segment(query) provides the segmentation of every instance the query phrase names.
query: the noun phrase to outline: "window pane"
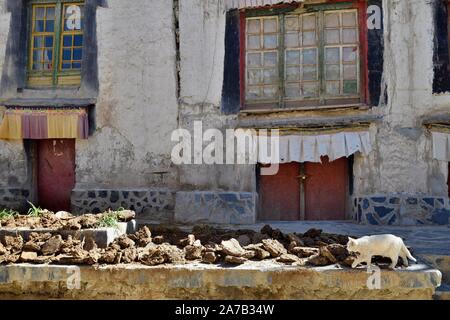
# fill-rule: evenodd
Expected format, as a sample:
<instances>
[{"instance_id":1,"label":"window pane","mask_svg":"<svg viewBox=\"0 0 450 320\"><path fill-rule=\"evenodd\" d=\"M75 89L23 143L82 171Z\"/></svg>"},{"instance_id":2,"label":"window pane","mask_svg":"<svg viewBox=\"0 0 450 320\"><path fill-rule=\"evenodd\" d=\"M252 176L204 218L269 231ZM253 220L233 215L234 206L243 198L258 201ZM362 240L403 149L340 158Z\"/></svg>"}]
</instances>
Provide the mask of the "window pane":
<instances>
[{"instance_id":1,"label":"window pane","mask_svg":"<svg viewBox=\"0 0 450 320\"><path fill-rule=\"evenodd\" d=\"M357 58L357 48L350 47L347 47L343 48L343 61L346 62L355 62Z\"/></svg>"},{"instance_id":2,"label":"window pane","mask_svg":"<svg viewBox=\"0 0 450 320\"><path fill-rule=\"evenodd\" d=\"M72 45L72 35L67 35L63 37L63 46L66 47L71 47Z\"/></svg>"},{"instance_id":3,"label":"window pane","mask_svg":"<svg viewBox=\"0 0 450 320\"><path fill-rule=\"evenodd\" d=\"M317 79L317 70L315 66L303 66L303 80L310 81L318 80Z\"/></svg>"},{"instance_id":4,"label":"window pane","mask_svg":"<svg viewBox=\"0 0 450 320\"><path fill-rule=\"evenodd\" d=\"M81 60L82 58L82 49L80 48L78 49L74 49L73 52L73 60Z\"/></svg>"},{"instance_id":5,"label":"window pane","mask_svg":"<svg viewBox=\"0 0 450 320\"><path fill-rule=\"evenodd\" d=\"M77 62L74 62L72 65L72 69L81 69L81 63Z\"/></svg>"},{"instance_id":6,"label":"window pane","mask_svg":"<svg viewBox=\"0 0 450 320\"><path fill-rule=\"evenodd\" d=\"M285 93L286 97L290 98L294 98L299 97L301 96L300 85L287 85L285 91Z\"/></svg>"},{"instance_id":7,"label":"window pane","mask_svg":"<svg viewBox=\"0 0 450 320\"><path fill-rule=\"evenodd\" d=\"M44 61L49 62L51 62L53 59L53 50L51 49L46 49L48 50L44 50Z\"/></svg>"},{"instance_id":8,"label":"window pane","mask_svg":"<svg viewBox=\"0 0 450 320\"><path fill-rule=\"evenodd\" d=\"M64 49L63 52L63 60L69 60L70 62L71 58L71 50L69 49Z\"/></svg>"},{"instance_id":9,"label":"window pane","mask_svg":"<svg viewBox=\"0 0 450 320\"><path fill-rule=\"evenodd\" d=\"M316 49L305 49L303 52L303 64L316 64L317 62Z\"/></svg>"},{"instance_id":10,"label":"window pane","mask_svg":"<svg viewBox=\"0 0 450 320\"><path fill-rule=\"evenodd\" d=\"M34 63L33 66L33 70L37 70L38 71L43 69L43 64L41 63Z\"/></svg>"},{"instance_id":11,"label":"window pane","mask_svg":"<svg viewBox=\"0 0 450 320\"><path fill-rule=\"evenodd\" d=\"M331 29L327 29L325 32L325 40L326 44L339 44L340 42L340 34L339 30Z\"/></svg>"},{"instance_id":12,"label":"window pane","mask_svg":"<svg viewBox=\"0 0 450 320\"><path fill-rule=\"evenodd\" d=\"M258 36L250 35L252 36L248 36L248 41L247 45L248 49L259 49L260 47L260 36Z\"/></svg>"},{"instance_id":13,"label":"window pane","mask_svg":"<svg viewBox=\"0 0 450 320\"><path fill-rule=\"evenodd\" d=\"M357 41L357 33L356 29L344 29L343 32L343 43L349 44L356 43Z\"/></svg>"},{"instance_id":14,"label":"window pane","mask_svg":"<svg viewBox=\"0 0 450 320\"><path fill-rule=\"evenodd\" d=\"M264 28L263 32L266 33L276 33L278 28L277 27L277 19L273 19L274 18L270 19L264 19Z\"/></svg>"},{"instance_id":15,"label":"window pane","mask_svg":"<svg viewBox=\"0 0 450 320\"><path fill-rule=\"evenodd\" d=\"M247 33L254 33L259 34L260 32L260 20L254 19L249 19L247 25Z\"/></svg>"},{"instance_id":16,"label":"window pane","mask_svg":"<svg viewBox=\"0 0 450 320\"><path fill-rule=\"evenodd\" d=\"M246 97L249 101L250 100L260 99L262 95L261 93L261 89L260 87L248 86L247 89Z\"/></svg>"},{"instance_id":17,"label":"window pane","mask_svg":"<svg viewBox=\"0 0 450 320\"><path fill-rule=\"evenodd\" d=\"M267 67L272 67L277 66L278 58L278 53L276 52L265 52L264 55L264 66Z\"/></svg>"},{"instance_id":18,"label":"window pane","mask_svg":"<svg viewBox=\"0 0 450 320\"><path fill-rule=\"evenodd\" d=\"M255 70L249 70L247 74L248 76L248 84L250 85L254 85L261 84L262 82L262 70L257 69Z\"/></svg>"},{"instance_id":19,"label":"window pane","mask_svg":"<svg viewBox=\"0 0 450 320\"><path fill-rule=\"evenodd\" d=\"M326 94L335 96L340 94L340 82L336 81L334 82L327 82L326 85Z\"/></svg>"},{"instance_id":20,"label":"window pane","mask_svg":"<svg viewBox=\"0 0 450 320\"><path fill-rule=\"evenodd\" d=\"M54 21L52 20L47 20L46 22L46 26L45 31L48 32L54 32Z\"/></svg>"},{"instance_id":21,"label":"window pane","mask_svg":"<svg viewBox=\"0 0 450 320\"><path fill-rule=\"evenodd\" d=\"M265 69L264 72L264 84L273 84L277 83L278 79L278 70L276 69Z\"/></svg>"},{"instance_id":22,"label":"window pane","mask_svg":"<svg viewBox=\"0 0 450 320\"><path fill-rule=\"evenodd\" d=\"M34 39L34 48L40 48L44 47L44 42L43 37L39 36L35 36Z\"/></svg>"},{"instance_id":23,"label":"window pane","mask_svg":"<svg viewBox=\"0 0 450 320\"><path fill-rule=\"evenodd\" d=\"M44 32L44 21L42 20L36 20L35 23L35 27L34 31L37 32Z\"/></svg>"},{"instance_id":24,"label":"window pane","mask_svg":"<svg viewBox=\"0 0 450 320\"><path fill-rule=\"evenodd\" d=\"M344 77L343 75L344 80L352 80L357 79L357 66L355 65L345 65L344 64L343 69Z\"/></svg>"},{"instance_id":25,"label":"window pane","mask_svg":"<svg viewBox=\"0 0 450 320\"><path fill-rule=\"evenodd\" d=\"M316 15L307 15L303 16L303 30L315 30L316 28Z\"/></svg>"},{"instance_id":26,"label":"window pane","mask_svg":"<svg viewBox=\"0 0 450 320\"><path fill-rule=\"evenodd\" d=\"M300 46L299 36L298 33L290 33L285 35L285 46L288 48L296 48Z\"/></svg>"},{"instance_id":27,"label":"window pane","mask_svg":"<svg viewBox=\"0 0 450 320\"><path fill-rule=\"evenodd\" d=\"M357 82L358 81L355 80L351 81L344 81L344 86L343 91L344 89L344 94L356 94L358 93Z\"/></svg>"},{"instance_id":28,"label":"window pane","mask_svg":"<svg viewBox=\"0 0 450 320\"><path fill-rule=\"evenodd\" d=\"M326 63L336 64L340 62L340 49L338 48L326 48L325 51L325 59Z\"/></svg>"},{"instance_id":29,"label":"window pane","mask_svg":"<svg viewBox=\"0 0 450 320\"><path fill-rule=\"evenodd\" d=\"M298 16L287 16L285 19L285 30L288 31L298 31L299 29L299 20Z\"/></svg>"},{"instance_id":30,"label":"window pane","mask_svg":"<svg viewBox=\"0 0 450 320\"><path fill-rule=\"evenodd\" d=\"M308 31L303 33L303 46L309 46L316 45L316 35L315 31Z\"/></svg>"},{"instance_id":31,"label":"window pane","mask_svg":"<svg viewBox=\"0 0 450 320\"><path fill-rule=\"evenodd\" d=\"M45 18L45 7L35 7L35 19L38 20L44 20Z\"/></svg>"},{"instance_id":32,"label":"window pane","mask_svg":"<svg viewBox=\"0 0 450 320\"><path fill-rule=\"evenodd\" d=\"M259 53L251 53L247 55L247 63L249 67L257 66L261 66L261 54Z\"/></svg>"},{"instance_id":33,"label":"window pane","mask_svg":"<svg viewBox=\"0 0 450 320\"><path fill-rule=\"evenodd\" d=\"M327 65L326 68L326 79L329 80L339 80L340 78L340 66L338 65Z\"/></svg>"},{"instance_id":34,"label":"window pane","mask_svg":"<svg viewBox=\"0 0 450 320\"><path fill-rule=\"evenodd\" d=\"M53 36L46 36L45 39L45 47L53 47Z\"/></svg>"},{"instance_id":35,"label":"window pane","mask_svg":"<svg viewBox=\"0 0 450 320\"><path fill-rule=\"evenodd\" d=\"M343 18L343 26L346 27L351 27L356 26L356 13L354 12L346 12L342 14Z\"/></svg>"},{"instance_id":36,"label":"window pane","mask_svg":"<svg viewBox=\"0 0 450 320\"><path fill-rule=\"evenodd\" d=\"M285 75L286 81L296 82L300 81L300 67L287 67L286 70L286 77Z\"/></svg>"},{"instance_id":37,"label":"window pane","mask_svg":"<svg viewBox=\"0 0 450 320\"><path fill-rule=\"evenodd\" d=\"M42 50L34 50L33 53L33 61L42 61L43 59L43 57Z\"/></svg>"},{"instance_id":38,"label":"window pane","mask_svg":"<svg viewBox=\"0 0 450 320\"><path fill-rule=\"evenodd\" d=\"M69 63L63 63L62 65L62 69L71 69L71 64Z\"/></svg>"},{"instance_id":39,"label":"window pane","mask_svg":"<svg viewBox=\"0 0 450 320\"><path fill-rule=\"evenodd\" d=\"M286 51L286 64L289 65L299 65L300 63L300 51L294 50L288 50L290 51Z\"/></svg>"},{"instance_id":40,"label":"window pane","mask_svg":"<svg viewBox=\"0 0 450 320\"><path fill-rule=\"evenodd\" d=\"M278 96L278 87L274 86L266 86L263 88L264 96L265 98L269 99L274 98Z\"/></svg>"},{"instance_id":41,"label":"window pane","mask_svg":"<svg viewBox=\"0 0 450 320\"><path fill-rule=\"evenodd\" d=\"M46 12L46 19L53 20L54 20L55 16L55 8L51 7L47 7Z\"/></svg>"},{"instance_id":42,"label":"window pane","mask_svg":"<svg viewBox=\"0 0 450 320\"><path fill-rule=\"evenodd\" d=\"M72 45L77 46L83 46L83 35L75 35L74 38L74 44Z\"/></svg>"},{"instance_id":43,"label":"window pane","mask_svg":"<svg viewBox=\"0 0 450 320\"><path fill-rule=\"evenodd\" d=\"M327 13L329 14L325 14L325 26L328 28L334 28L339 26L339 13Z\"/></svg>"},{"instance_id":44,"label":"window pane","mask_svg":"<svg viewBox=\"0 0 450 320\"><path fill-rule=\"evenodd\" d=\"M318 83L304 83L303 88L303 94L305 98L310 98L319 96L318 95Z\"/></svg>"},{"instance_id":45,"label":"window pane","mask_svg":"<svg viewBox=\"0 0 450 320\"><path fill-rule=\"evenodd\" d=\"M264 38L264 48L267 49L273 49L277 48L278 44L278 37L275 35L265 35Z\"/></svg>"}]
</instances>

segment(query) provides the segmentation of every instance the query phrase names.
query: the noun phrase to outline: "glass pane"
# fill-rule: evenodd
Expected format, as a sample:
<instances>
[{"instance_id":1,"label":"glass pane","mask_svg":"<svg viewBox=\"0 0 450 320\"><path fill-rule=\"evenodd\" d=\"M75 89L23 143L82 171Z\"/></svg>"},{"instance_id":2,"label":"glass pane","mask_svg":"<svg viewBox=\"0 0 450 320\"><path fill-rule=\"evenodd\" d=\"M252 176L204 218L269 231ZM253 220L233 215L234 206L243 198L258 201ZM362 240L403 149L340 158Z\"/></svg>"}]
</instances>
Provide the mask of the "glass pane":
<instances>
[{"instance_id":1,"label":"glass pane","mask_svg":"<svg viewBox=\"0 0 450 320\"><path fill-rule=\"evenodd\" d=\"M346 94L356 94L358 93L357 82L358 81L354 80L352 81L344 81L343 90L345 95Z\"/></svg>"},{"instance_id":2,"label":"glass pane","mask_svg":"<svg viewBox=\"0 0 450 320\"><path fill-rule=\"evenodd\" d=\"M247 25L247 33L260 33L260 20L258 19L249 19Z\"/></svg>"},{"instance_id":3,"label":"glass pane","mask_svg":"<svg viewBox=\"0 0 450 320\"><path fill-rule=\"evenodd\" d=\"M63 46L66 47L71 47L72 45L72 35L66 35L64 36L63 37Z\"/></svg>"},{"instance_id":4,"label":"glass pane","mask_svg":"<svg viewBox=\"0 0 450 320\"><path fill-rule=\"evenodd\" d=\"M43 57L42 50L34 50L33 53L33 61L42 61L43 59Z\"/></svg>"},{"instance_id":5,"label":"glass pane","mask_svg":"<svg viewBox=\"0 0 450 320\"><path fill-rule=\"evenodd\" d=\"M325 15L325 26L328 28L338 27L339 25L339 13L331 13Z\"/></svg>"},{"instance_id":6,"label":"glass pane","mask_svg":"<svg viewBox=\"0 0 450 320\"><path fill-rule=\"evenodd\" d=\"M73 52L73 60L81 60L82 58L82 49L80 48L76 49L74 49Z\"/></svg>"},{"instance_id":7,"label":"glass pane","mask_svg":"<svg viewBox=\"0 0 450 320\"><path fill-rule=\"evenodd\" d=\"M50 20L54 20L55 16L55 8L51 7L48 7L46 10L46 19Z\"/></svg>"},{"instance_id":8,"label":"glass pane","mask_svg":"<svg viewBox=\"0 0 450 320\"><path fill-rule=\"evenodd\" d=\"M296 48L300 46L299 37L298 33L289 33L285 35L285 47L290 48Z\"/></svg>"},{"instance_id":9,"label":"glass pane","mask_svg":"<svg viewBox=\"0 0 450 320\"><path fill-rule=\"evenodd\" d=\"M343 68L343 76L344 80L353 80L357 78L357 66L355 65L344 65Z\"/></svg>"},{"instance_id":10,"label":"glass pane","mask_svg":"<svg viewBox=\"0 0 450 320\"><path fill-rule=\"evenodd\" d=\"M75 62L72 64L72 68L75 69L81 69L81 63L79 62Z\"/></svg>"},{"instance_id":11,"label":"glass pane","mask_svg":"<svg viewBox=\"0 0 450 320\"><path fill-rule=\"evenodd\" d=\"M74 44L72 45L77 46L83 46L83 35L75 35L74 38Z\"/></svg>"},{"instance_id":12,"label":"glass pane","mask_svg":"<svg viewBox=\"0 0 450 320\"><path fill-rule=\"evenodd\" d=\"M278 53L276 52L265 52L264 55L264 66L267 67L272 67L277 65L277 61Z\"/></svg>"},{"instance_id":13,"label":"glass pane","mask_svg":"<svg viewBox=\"0 0 450 320\"><path fill-rule=\"evenodd\" d=\"M295 82L300 81L300 68L298 67L287 67L286 70L286 81L291 81Z\"/></svg>"},{"instance_id":14,"label":"glass pane","mask_svg":"<svg viewBox=\"0 0 450 320\"><path fill-rule=\"evenodd\" d=\"M44 20L45 18L45 8L43 7L36 7L35 10L35 19L38 20Z\"/></svg>"},{"instance_id":15,"label":"glass pane","mask_svg":"<svg viewBox=\"0 0 450 320\"><path fill-rule=\"evenodd\" d=\"M278 44L278 39L276 35L264 35L264 48L267 49L273 49L277 48Z\"/></svg>"},{"instance_id":16,"label":"glass pane","mask_svg":"<svg viewBox=\"0 0 450 320\"><path fill-rule=\"evenodd\" d=\"M50 49L48 50L44 50L44 61L49 62L51 62L52 61L53 51L54 50Z\"/></svg>"},{"instance_id":17,"label":"glass pane","mask_svg":"<svg viewBox=\"0 0 450 320\"><path fill-rule=\"evenodd\" d=\"M303 64L315 64L317 63L316 54L316 49L305 49L303 52Z\"/></svg>"},{"instance_id":18,"label":"glass pane","mask_svg":"<svg viewBox=\"0 0 450 320\"><path fill-rule=\"evenodd\" d=\"M33 66L33 70L42 70L43 68L43 64L41 63L34 63Z\"/></svg>"},{"instance_id":19,"label":"glass pane","mask_svg":"<svg viewBox=\"0 0 450 320\"><path fill-rule=\"evenodd\" d=\"M49 20L47 21L46 22L46 32L54 32L54 20Z\"/></svg>"},{"instance_id":20,"label":"glass pane","mask_svg":"<svg viewBox=\"0 0 450 320\"><path fill-rule=\"evenodd\" d=\"M340 34L339 30L332 29L328 29L326 30L325 31L325 40L327 44L339 44L340 42Z\"/></svg>"},{"instance_id":21,"label":"glass pane","mask_svg":"<svg viewBox=\"0 0 450 320\"><path fill-rule=\"evenodd\" d=\"M42 20L36 20L35 23L35 27L34 31L37 32L44 32L44 21Z\"/></svg>"},{"instance_id":22,"label":"glass pane","mask_svg":"<svg viewBox=\"0 0 450 320\"><path fill-rule=\"evenodd\" d=\"M303 69L303 80L310 81L318 80L317 79L317 70L315 66L304 66Z\"/></svg>"},{"instance_id":23,"label":"glass pane","mask_svg":"<svg viewBox=\"0 0 450 320\"><path fill-rule=\"evenodd\" d=\"M290 86L286 86L285 93L286 97L291 98L300 97L301 95L300 89L300 85L288 85Z\"/></svg>"},{"instance_id":24,"label":"glass pane","mask_svg":"<svg viewBox=\"0 0 450 320\"><path fill-rule=\"evenodd\" d=\"M326 93L329 95L339 95L340 91L340 82L327 82L326 85Z\"/></svg>"},{"instance_id":25,"label":"glass pane","mask_svg":"<svg viewBox=\"0 0 450 320\"><path fill-rule=\"evenodd\" d=\"M263 90L264 96L267 98L273 98L277 96L278 94L278 87L274 86L265 86Z\"/></svg>"},{"instance_id":26,"label":"glass pane","mask_svg":"<svg viewBox=\"0 0 450 320\"><path fill-rule=\"evenodd\" d=\"M69 63L63 63L62 65L62 69L71 69L71 64Z\"/></svg>"},{"instance_id":27,"label":"glass pane","mask_svg":"<svg viewBox=\"0 0 450 320\"><path fill-rule=\"evenodd\" d=\"M69 60L70 62L71 58L71 49L64 49L63 52L63 60Z\"/></svg>"},{"instance_id":28,"label":"glass pane","mask_svg":"<svg viewBox=\"0 0 450 320\"><path fill-rule=\"evenodd\" d=\"M351 27L356 26L356 14L353 12L344 12L342 16L343 22L343 26L346 27Z\"/></svg>"},{"instance_id":29,"label":"glass pane","mask_svg":"<svg viewBox=\"0 0 450 320\"><path fill-rule=\"evenodd\" d=\"M276 33L277 31L277 19L264 19L264 33Z\"/></svg>"},{"instance_id":30,"label":"glass pane","mask_svg":"<svg viewBox=\"0 0 450 320\"><path fill-rule=\"evenodd\" d=\"M262 83L262 74L261 70L248 70L247 75L248 73L248 84L253 85L259 84Z\"/></svg>"},{"instance_id":31,"label":"glass pane","mask_svg":"<svg viewBox=\"0 0 450 320\"><path fill-rule=\"evenodd\" d=\"M335 64L339 63L340 61L340 52L339 48L326 48L326 49L325 57L326 63Z\"/></svg>"},{"instance_id":32,"label":"glass pane","mask_svg":"<svg viewBox=\"0 0 450 320\"><path fill-rule=\"evenodd\" d=\"M356 43L357 41L357 34L356 29L343 29L343 43Z\"/></svg>"},{"instance_id":33,"label":"glass pane","mask_svg":"<svg viewBox=\"0 0 450 320\"><path fill-rule=\"evenodd\" d=\"M303 46L308 46L317 44L316 43L316 35L315 31L308 31L303 33Z\"/></svg>"},{"instance_id":34,"label":"glass pane","mask_svg":"<svg viewBox=\"0 0 450 320\"><path fill-rule=\"evenodd\" d=\"M311 97L317 97L318 95L318 84L316 83L304 83L303 86L303 93L304 97L308 98Z\"/></svg>"},{"instance_id":35,"label":"glass pane","mask_svg":"<svg viewBox=\"0 0 450 320\"><path fill-rule=\"evenodd\" d=\"M249 49L259 49L260 47L260 36L256 36L250 35L252 36L248 36L248 44L247 44Z\"/></svg>"},{"instance_id":36,"label":"glass pane","mask_svg":"<svg viewBox=\"0 0 450 320\"><path fill-rule=\"evenodd\" d=\"M52 49L53 45L53 36L46 36L45 39L45 47L51 47Z\"/></svg>"},{"instance_id":37,"label":"glass pane","mask_svg":"<svg viewBox=\"0 0 450 320\"><path fill-rule=\"evenodd\" d=\"M285 22L285 30L288 31L298 31L299 29L299 21L298 17L294 16L288 16L290 17L286 17Z\"/></svg>"},{"instance_id":38,"label":"glass pane","mask_svg":"<svg viewBox=\"0 0 450 320\"><path fill-rule=\"evenodd\" d=\"M247 62L248 66L261 66L261 54L259 53L249 53L247 56Z\"/></svg>"},{"instance_id":39,"label":"glass pane","mask_svg":"<svg viewBox=\"0 0 450 320\"><path fill-rule=\"evenodd\" d=\"M346 62L355 62L357 58L357 48L355 47L347 47L343 48L343 61Z\"/></svg>"},{"instance_id":40,"label":"glass pane","mask_svg":"<svg viewBox=\"0 0 450 320\"><path fill-rule=\"evenodd\" d=\"M303 16L303 29L306 30L314 30L316 27L316 19L315 15L306 15L308 16Z\"/></svg>"},{"instance_id":41,"label":"glass pane","mask_svg":"<svg viewBox=\"0 0 450 320\"><path fill-rule=\"evenodd\" d=\"M340 66L338 65L327 65L326 68L326 79L329 80L339 80L340 78Z\"/></svg>"},{"instance_id":42,"label":"glass pane","mask_svg":"<svg viewBox=\"0 0 450 320\"><path fill-rule=\"evenodd\" d=\"M247 87L247 93L246 95L247 99L251 100L252 99L257 99L261 97L261 91L260 87L254 87L251 86Z\"/></svg>"},{"instance_id":43,"label":"glass pane","mask_svg":"<svg viewBox=\"0 0 450 320\"><path fill-rule=\"evenodd\" d=\"M300 51L292 50L288 50L290 51L286 51L286 64L289 65L299 65L300 63Z\"/></svg>"},{"instance_id":44,"label":"glass pane","mask_svg":"<svg viewBox=\"0 0 450 320\"><path fill-rule=\"evenodd\" d=\"M44 47L44 42L43 37L39 36L35 36L34 39L34 48L40 48Z\"/></svg>"},{"instance_id":45,"label":"glass pane","mask_svg":"<svg viewBox=\"0 0 450 320\"><path fill-rule=\"evenodd\" d=\"M264 72L264 84L276 84L278 81L278 70L276 69L265 69Z\"/></svg>"}]
</instances>

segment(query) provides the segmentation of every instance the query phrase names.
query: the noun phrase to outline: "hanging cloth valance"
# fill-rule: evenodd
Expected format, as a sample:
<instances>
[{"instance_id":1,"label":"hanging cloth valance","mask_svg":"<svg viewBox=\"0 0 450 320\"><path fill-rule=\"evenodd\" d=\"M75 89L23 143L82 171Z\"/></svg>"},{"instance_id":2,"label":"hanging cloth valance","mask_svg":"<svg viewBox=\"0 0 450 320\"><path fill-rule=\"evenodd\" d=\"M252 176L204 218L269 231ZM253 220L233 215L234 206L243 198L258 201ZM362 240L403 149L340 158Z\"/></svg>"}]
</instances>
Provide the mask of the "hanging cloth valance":
<instances>
[{"instance_id":1,"label":"hanging cloth valance","mask_svg":"<svg viewBox=\"0 0 450 320\"><path fill-rule=\"evenodd\" d=\"M6 110L2 119L0 119L0 139L14 140L15 139L88 139L88 116L85 108L65 108L59 109L37 108L12 108Z\"/></svg>"},{"instance_id":2,"label":"hanging cloth valance","mask_svg":"<svg viewBox=\"0 0 450 320\"><path fill-rule=\"evenodd\" d=\"M275 161L272 157L269 163L266 155L261 154L261 147L258 153L258 162L263 164L274 163L307 162L322 163L321 157L328 156L329 160L333 161L343 157L348 157L358 152L367 156L372 150L370 139L370 133L367 131L359 131L355 132L341 132L329 134L309 135L300 135L302 134L279 136L279 160ZM275 150L269 138L267 150Z\"/></svg>"},{"instance_id":3,"label":"hanging cloth valance","mask_svg":"<svg viewBox=\"0 0 450 320\"><path fill-rule=\"evenodd\" d=\"M450 162L450 131L446 132L432 131L433 154L433 158L437 160L443 161Z\"/></svg>"},{"instance_id":4,"label":"hanging cloth valance","mask_svg":"<svg viewBox=\"0 0 450 320\"><path fill-rule=\"evenodd\" d=\"M282 3L303 2L305 1L301 0L296 0L298 1L292 0L225 0L226 2L226 9L228 10L233 9L252 8L278 4Z\"/></svg>"}]
</instances>

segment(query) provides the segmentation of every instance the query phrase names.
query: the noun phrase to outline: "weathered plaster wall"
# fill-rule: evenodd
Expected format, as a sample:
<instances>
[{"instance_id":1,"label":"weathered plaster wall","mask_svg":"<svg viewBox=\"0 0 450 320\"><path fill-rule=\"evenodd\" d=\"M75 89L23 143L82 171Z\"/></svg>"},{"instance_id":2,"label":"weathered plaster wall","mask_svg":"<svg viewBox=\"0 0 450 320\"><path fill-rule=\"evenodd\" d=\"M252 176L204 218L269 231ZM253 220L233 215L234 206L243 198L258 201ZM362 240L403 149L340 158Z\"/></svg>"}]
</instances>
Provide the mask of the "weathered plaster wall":
<instances>
[{"instance_id":1,"label":"weathered plaster wall","mask_svg":"<svg viewBox=\"0 0 450 320\"><path fill-rule=\"evenodd\" d=\"M22 141L6 141L0 140L0 189L8 187L9 188L25 188L27 181L27 170L26 157ZM6 4L4 1L0 1L0 75L2 75L5 58L10 22L10 13L6 12ZM3 116L3 111L0 105L0 120Z\"/></svg>"},{"instance_id":2,"label":"weathered plaster wall","mask_svg":"<svg viewBox=\"0 0 450 320\"><path fill-rule=\"evenodd\" d=\"M94 135L86 141L77 141L77 184L76 189L97 188L111 188L115 189L157 186L170 186L177 182L176 169L171 165L170 158L171 145L170 140L171 133L177 126L177 117L178 113L176 95L177 86L176 75L176 57L172 1L162 0L149 1L145 0L109 0L106 8L98 8L97 13L98 66L100 89L95 111L96 119L96 129ZM163 171L170 172L163 175L154 173Z\"/></svg>"},{"instance_id":3,"label":"weathered plaster wall","mask_svg":"<svg viewBox=\"0 0 450 320\"><path fill-rule=\"evenodd\" d=\"M225 37L225 22L226 14L224 0L181 0L179 4L180 54L180 127L191 130L195 121L202 121L204 130L215 128L221 130L234 127L235 116L225 116L221 114L220 107L222 96L223 75L224 71ZM183 189L246 191L255 191L255 165L185 165L180 167L180 181Z\"/></svg>"}]
</instances>

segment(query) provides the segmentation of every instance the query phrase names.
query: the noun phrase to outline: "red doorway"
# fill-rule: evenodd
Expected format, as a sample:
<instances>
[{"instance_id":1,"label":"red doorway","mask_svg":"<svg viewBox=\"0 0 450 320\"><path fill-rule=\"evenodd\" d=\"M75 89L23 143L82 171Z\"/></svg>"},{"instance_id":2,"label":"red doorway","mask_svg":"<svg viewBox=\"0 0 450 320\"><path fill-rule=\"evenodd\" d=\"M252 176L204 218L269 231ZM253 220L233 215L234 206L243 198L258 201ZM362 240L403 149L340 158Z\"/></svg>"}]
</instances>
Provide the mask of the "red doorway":
<instances>
[{"instance_id":1,"label":"red doorway","mask_svg":"<svg viewBox=\"0 0 450 320\"><path fill-rule=\"evenodd\" d=\"M322 157L322 164L318 163L297 163L281 164L279 174L272 176L260 176L260 181L259 190L261 203L259 218L261 220L276 220L287 221L310 220L346 220L348 188L349 190L349 162L347 158L342 158L330 163L327 157Z\"/></svg>"},{"instance_id":2,"label":"red doorway","mask_svg":"<svg viewBox=\"0 0 450 320\"><path fill-rule=\"evenodd\" d=\"M75 139L50 139L46 140L37 140L37 163L38 193L39 205L41 208L56 212L61 210L70 211L71 207L71 193L75 185Z\"/></svg>"}]
</instances>

